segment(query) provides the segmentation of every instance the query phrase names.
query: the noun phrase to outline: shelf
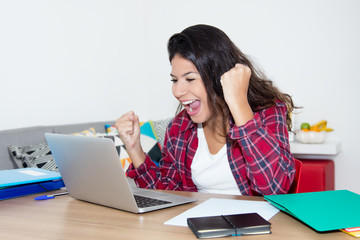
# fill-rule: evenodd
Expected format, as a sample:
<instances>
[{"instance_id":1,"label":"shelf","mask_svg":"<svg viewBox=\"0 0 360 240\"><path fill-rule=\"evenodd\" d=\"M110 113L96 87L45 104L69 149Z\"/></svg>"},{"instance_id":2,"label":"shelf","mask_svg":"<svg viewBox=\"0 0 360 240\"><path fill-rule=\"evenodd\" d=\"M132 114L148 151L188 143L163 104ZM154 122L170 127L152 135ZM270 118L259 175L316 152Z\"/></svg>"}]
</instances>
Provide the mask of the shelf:
<instances>
[{"instance_id":1,"label":"shelf","mask_svg":"<svg viewBox=\"0 0 360 240\"><path fill-rule=\"evenodd\" d=\"M324 143L320 144L307 144L296 142L290 142L290 148L295 157L301 158L303 157L307 158L311 156L316 156L316 158L322 157L322 156L326 157L333 156L337 155L341 150L341 142L337 141L325 141Z\"/></svg>"}]
</instances>

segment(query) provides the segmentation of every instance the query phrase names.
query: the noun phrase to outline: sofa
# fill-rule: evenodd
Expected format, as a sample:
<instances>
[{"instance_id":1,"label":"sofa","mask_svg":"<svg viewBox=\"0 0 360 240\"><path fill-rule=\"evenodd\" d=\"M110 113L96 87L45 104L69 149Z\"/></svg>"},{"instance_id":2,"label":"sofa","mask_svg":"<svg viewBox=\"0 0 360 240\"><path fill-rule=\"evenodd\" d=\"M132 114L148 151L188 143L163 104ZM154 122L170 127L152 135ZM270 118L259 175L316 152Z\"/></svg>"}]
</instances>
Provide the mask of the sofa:
<instances>
[{"instance_id":1,"label":"sofa","mask_svg":"<svg viewBox=\"0 0 360 240\"><path fill-rule=\"evenodd\" d=\"M14 156L9 149L10 145L20 149L23 147L36 146L40 144L47 145L45 141L44 133L48 132L53 133L58 133L69 134L80 133L92 129L99 137L110 136L114 138L114 135L110 135L106 126L114 126L114 121L102 121L98 122L93 122L74 124L60 125L38 126L6 130L0 131L0 170L11 169L28 166L23 166L20 162L15 160ZM309 160L299 159L302 163L301 177L301 181L298 192L308 192L330 190L334 190L334 162L331 160ZM144 149L157 164L161 157L161 149L166 128L171 118L154 121L143 122L141 128L142 136L147 135L141 138ZM123 167L127 168L130 162L127 156L125 149L113 139L118 150ZM150 134L154 141L149 142ZM48 148L46 152L51 153ZM48 168L52 170L55 168Z\"/></svg>"},{"instance_id":2,"label":"sofa","mask_svg":"<svg viewBox=\"0 0 360 240\"><path fill-rule=\"evenodd\" d=\"M74 134L90 130L103 137L109 134L109 130L105 126L111 126L113 131L114 120L111 121L106 121L92 122L73 124L58 125L38 126L13 129L0 131L0 170L11 169L25 167L32 167L30 166L24 166L15 159L12 150L11 152L12 147L19 150L33 146L41 145L47 146L44 133L51 133ZM144 122L143 121L141 128L142 133L147 131L147 136L151 132L152 136L156 141L157 150L156 154L162 154L159 151L163 142L163 138L166 127L171 119L171 118L161 120ZM152 150L149 146L147 151ZM148 129L144 129L147 125Z\"/></svg>"}]
</instances>

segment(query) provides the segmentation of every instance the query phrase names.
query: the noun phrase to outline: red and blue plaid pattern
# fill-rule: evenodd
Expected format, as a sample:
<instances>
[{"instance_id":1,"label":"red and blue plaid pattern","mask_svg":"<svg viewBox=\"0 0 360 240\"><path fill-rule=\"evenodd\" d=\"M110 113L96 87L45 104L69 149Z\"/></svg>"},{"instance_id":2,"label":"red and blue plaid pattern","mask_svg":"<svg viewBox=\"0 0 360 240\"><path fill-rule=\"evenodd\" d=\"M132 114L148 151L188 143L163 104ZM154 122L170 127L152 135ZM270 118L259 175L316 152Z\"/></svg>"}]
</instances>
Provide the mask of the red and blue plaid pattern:
<instances>
[{"instance_id":1,"label":"red and blue plaid pattern","mask_svg":"<svg viewBox=\"0 0 360 240\"><path fill-rule=\"evenodd\" d=\"M255 113L253 119L248 122L243 126L237 127L232 120L230 123L229 138L234 141L227 142L227 150L230 167L234 177L240 190L243 195L261 195L280 194L287 193L295 176L295 164L293 155L291 154L286 123L286 113L287 109L285 104L278 102L276 106L265 109ZM191 164L198 145L197 132L197 124L193 123L185 111L181 111L172 121L167 129L165 139L164 146L162 150L163 157L158 168L151 160L149 156L146 157L145 163L136 169L131 165L128 170L128 176L134 179L139 187L146 188L170 190L197 191L197 189L191 178Z\"/></svg>"}]
</instances>

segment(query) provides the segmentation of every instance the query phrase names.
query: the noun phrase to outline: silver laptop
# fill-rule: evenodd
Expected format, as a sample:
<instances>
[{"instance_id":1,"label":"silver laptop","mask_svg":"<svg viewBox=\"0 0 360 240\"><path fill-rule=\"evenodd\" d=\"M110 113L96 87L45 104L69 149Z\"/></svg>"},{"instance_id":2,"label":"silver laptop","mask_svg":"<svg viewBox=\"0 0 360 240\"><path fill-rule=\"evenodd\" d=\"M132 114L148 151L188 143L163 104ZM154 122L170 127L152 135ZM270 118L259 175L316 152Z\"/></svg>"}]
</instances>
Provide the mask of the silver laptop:
<instances>
[{"instance_id":1,"label":"silver laptop","mask_svg":"<svg viewBox=\"0 0 360 240\"><path fill-rule=\"evenodd\" d=\"M86 137L80 136L45 133L46 139L70 196L77 199L110 207L135 213L142 213L165 208L196 201L196 199L147 189L137 188L134 182L126 176L113 141L111 139Z\"/></svg>"}]
</instances>

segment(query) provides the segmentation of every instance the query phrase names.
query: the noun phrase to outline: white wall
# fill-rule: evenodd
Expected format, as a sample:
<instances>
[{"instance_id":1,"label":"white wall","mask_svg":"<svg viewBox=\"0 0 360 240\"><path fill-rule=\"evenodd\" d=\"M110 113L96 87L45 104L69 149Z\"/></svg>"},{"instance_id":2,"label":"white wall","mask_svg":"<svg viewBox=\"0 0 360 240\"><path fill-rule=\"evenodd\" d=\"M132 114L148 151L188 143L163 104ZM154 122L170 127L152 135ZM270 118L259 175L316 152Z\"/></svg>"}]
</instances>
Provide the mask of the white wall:
<instances>
[{"instance_id":1,"label":"white wall","mask_svg":"<svg viewBox=\"0 0 360 240\"><path fill-rule=\"evenodd\" d=\"M237 0L215 1L211 0L153 1L144 0L116 1L91 0L87 1L74 0L60 1L32 0L0 0L0 130L37 125L61 124L114 119L130 109L135 110L142 120L157 119L173 116L177 104L171 93L170 68L167 58L166 43L171 35L193 24L204 23L214 25L224 30L243 51L253 57L280 89L291 94L296 104L304 108L296 116L296 122L308 121L312 123L327 118L329 126L336 129L329 137L342 140L342 151L336 158L336 189L349 189L360 194L360 159L357 151L360 128L356 125L360 115L357 109L360 98L358 93L360 76L360 1L352 0L295 1L279 0L257 0L253 1Z\"/></svg>"}]
</instances>

